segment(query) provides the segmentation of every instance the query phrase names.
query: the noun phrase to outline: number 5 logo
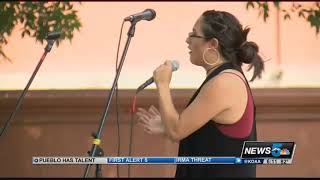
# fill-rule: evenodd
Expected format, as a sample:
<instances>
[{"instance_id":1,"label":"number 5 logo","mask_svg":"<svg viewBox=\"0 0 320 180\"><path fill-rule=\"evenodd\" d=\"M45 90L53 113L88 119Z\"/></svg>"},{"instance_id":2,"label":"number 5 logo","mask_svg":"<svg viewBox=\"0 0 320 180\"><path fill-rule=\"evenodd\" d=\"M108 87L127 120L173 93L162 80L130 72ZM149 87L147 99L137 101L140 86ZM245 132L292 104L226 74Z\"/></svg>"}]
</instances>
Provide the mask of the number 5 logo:
<instances>
[{"instance_id":1,"label":"number 5 logo","mask_svg":"<svg viewBox=\"0 0 320 180\"><path fill-rule=\"evenodd\" d=\"M276 143L272 145L272 156L277 157L279 157L281 153L281 150L282 144L278 143Z\"/></svg>"}]
</instances>

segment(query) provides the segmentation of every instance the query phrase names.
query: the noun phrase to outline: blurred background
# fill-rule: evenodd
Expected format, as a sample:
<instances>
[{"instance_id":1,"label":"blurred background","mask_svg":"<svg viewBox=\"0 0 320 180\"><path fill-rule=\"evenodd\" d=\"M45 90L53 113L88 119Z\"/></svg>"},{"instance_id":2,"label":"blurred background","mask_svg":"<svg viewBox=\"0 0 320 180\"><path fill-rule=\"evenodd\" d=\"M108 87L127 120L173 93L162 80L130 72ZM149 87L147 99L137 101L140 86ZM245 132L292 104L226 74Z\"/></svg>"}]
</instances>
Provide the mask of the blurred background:
<instances>
[{"instance_id":1,"label":"blurred background","mask_svg":"<svg viewBox=\"0 0 320 180\"><path fill-rule=\"evenodd\" d=\"M5 135L0 137L0 177L81 177L85 166L31 166L32 156L85 156L91 145L91 133L97 130L107 96L115 75L116 52L123 18L149 8L155 9L157 16L153 21L142 21L138 23L119 80L118 117L120 124L120 153L118 155L117 114L113 100L110 116L105 126L102 143L106 156L128 156L130 129L130 112L131 100L137 87L152 75L153 70L167 59L177 59L181 68L173 74L171 86L176 107L181 111L196 88L200 86L205 77L205 70L190 63L187 45L185 41L195 22L205 10L213 9L226 11L235 15L243 25L251 28L247 40L256 42L259 46L260 53L265 60L265 71L262 78L250 83L254 93L257 110L258 139L262 141L295 141L297 146L293 164L286 166L269 165L257 167L257 177L311 177L320 176L319 169L320 159L313 154L319 152L320 145L318 140L320 120L320 73L319 69L320 45L319 35L320 17L320 9L319 2L242 2L69 2L65 3L49 2L0 2L0 125L2 126L13 110L19 96L24 88L39 60L46 44L44 40L46 32L56 30L64 32L58 46L54 46L42 65L28 92L21 109ZM134 124L133 132L133 156L176 156L178 145L162 137L150 136L144 133L138 125ZM131 167L131 177L174 177L175 165L136 165ZM152 104L157 105L155 86L151 85L145 92L138 96L138 106L148 107ZM108 177L128 177L128 167L124 165L117 166L103 166L103 176ZM126 23L123 30L120 54L127 38L127 32L130 24ZM251 78L252 71L246 73L247 78Z\"/></svg>"}]
</instances>

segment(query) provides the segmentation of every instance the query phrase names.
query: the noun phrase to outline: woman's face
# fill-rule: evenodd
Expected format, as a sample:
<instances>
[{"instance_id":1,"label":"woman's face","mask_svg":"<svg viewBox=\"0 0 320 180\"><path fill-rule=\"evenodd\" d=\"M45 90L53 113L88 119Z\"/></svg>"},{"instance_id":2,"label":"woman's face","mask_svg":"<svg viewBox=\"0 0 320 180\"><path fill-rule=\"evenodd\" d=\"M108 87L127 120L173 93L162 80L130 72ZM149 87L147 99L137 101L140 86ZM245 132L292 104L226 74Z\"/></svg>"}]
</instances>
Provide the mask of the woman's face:
<instances>
[{"instance_id":1,"label":"woman's face","mask_svg":"<svg viewBox=\"0 0 320 180\"><path fill-rule=\"evenodd\" d=\"M190 56L190 62L196 65L203 66L204 64L202 59L203 51L207 48L207 44L204 38L204 36L201 29L201 18L203 17L200 17L196 22L193 28L192 32L190 32L186 40L187 45L188 43L188 47L190 50L189 52Z\"/></svg>"}]
</instances>

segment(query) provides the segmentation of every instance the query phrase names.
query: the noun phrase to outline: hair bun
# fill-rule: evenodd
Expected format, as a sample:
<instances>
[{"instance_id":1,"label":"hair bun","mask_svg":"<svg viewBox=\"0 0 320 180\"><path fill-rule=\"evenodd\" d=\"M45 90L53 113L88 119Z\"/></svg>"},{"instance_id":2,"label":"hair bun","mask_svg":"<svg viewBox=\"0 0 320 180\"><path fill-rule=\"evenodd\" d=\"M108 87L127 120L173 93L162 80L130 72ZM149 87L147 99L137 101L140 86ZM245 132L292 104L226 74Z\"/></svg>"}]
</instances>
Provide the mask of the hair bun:
<instances>
[{"instance_id":1,"label":"hair bun","mask_svg":"<svg viewBox=\"0 0 320 180\"><path fill-rule=\"evenodd\" d=\"M258 45L256 43L249 41L251 42L249 42L246 41L241 44L238 54L238 58L244 63L248 64L252 63L253 59L255 59L259 50Z\"/></svg>"}]
</instances>

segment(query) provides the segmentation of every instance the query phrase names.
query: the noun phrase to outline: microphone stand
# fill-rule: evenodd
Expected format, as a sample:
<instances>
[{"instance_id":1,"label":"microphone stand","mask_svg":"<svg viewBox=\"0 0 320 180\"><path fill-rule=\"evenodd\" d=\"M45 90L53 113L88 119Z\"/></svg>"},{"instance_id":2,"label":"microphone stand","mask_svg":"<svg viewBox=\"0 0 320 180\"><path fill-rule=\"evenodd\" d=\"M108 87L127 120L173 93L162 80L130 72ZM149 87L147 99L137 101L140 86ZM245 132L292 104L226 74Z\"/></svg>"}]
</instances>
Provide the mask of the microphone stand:
<instances>
[{"instance_id":1,"label":"microphone stand","mask_svg":"<svg viewBox=\"0 0 320 180\"><path fill-rule=\"evenodd\" d=\"M97 149L102 149L99 146L101 142L101 136L104 125L107 117L109 113L109 110L112 98L115 91L116 84L117 84L122 67L128 50L131 40L132 37L134 37L135 30L135 26L137 21L132 21L129 29L127 35L128 36L127 41L125 45L118 69L118 70L114 79L113 84L111 90L107 99L107 101L102 118L96 134L95 135L95 139L93 139L91 150L89 152L89 156L91 157L95 157ZM88 175L89 169L90 171L91 164L87 164L85 170L84 177L85 179ZM101 168L99 173L101 174Z\"/></svg>"},{"instance_id":2,"label":"microphone stand","mask_svg":"<svg viewBox=\"0 0 320 180\"><path fill-rule=\"evenodd\" d=\"M48 52L50 52L53 45L55 41L55 39L49 39L50 33L48 33L47 45L44 50L45 50L41 58L32 75L22 93L19 98L14 111L11 114L9 118L5 123L4 127L1 132L0 135L1 136L5 133L7 128L9 127L10 123L15 116L18 111L22 105L23 99L25 96L32 82L44 60ZM58 36L54 38L58 38L60 36Z\"/></svg>"},{"instance_id":3,"label":"microphone stand","mask_svg":"<svg viewBox=\"0 0 320 180\"><path fill-rule=\"evenodd\" d=\"M96 168L95 173L96 178L102 178L102 165L100 164L96 164ZM99 146L97 146L97 149L94 155L96 157L102 157L104 156L104 152L102 148ZM95 133L92 133L92 137L95 138L96 138L96 137ZM89 156L90 155L90 151L88 151Z\"/></svg>"}]
</instances>

